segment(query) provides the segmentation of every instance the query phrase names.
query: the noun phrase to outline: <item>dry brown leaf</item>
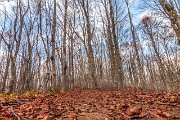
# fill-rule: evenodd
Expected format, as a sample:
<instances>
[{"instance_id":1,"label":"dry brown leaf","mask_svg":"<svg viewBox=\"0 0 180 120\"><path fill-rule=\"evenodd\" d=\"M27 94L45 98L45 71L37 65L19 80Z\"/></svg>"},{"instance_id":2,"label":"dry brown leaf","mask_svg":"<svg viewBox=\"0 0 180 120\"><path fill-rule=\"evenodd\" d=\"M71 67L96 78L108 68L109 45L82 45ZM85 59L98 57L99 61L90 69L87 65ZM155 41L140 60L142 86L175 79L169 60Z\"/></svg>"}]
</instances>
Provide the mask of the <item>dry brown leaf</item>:
<instances>
[{"instance_id":1,"label":"dry brown leaf","mask_svg":"<svg viewBox=\"0 0 180 120\"><path fill-rule=\"evenodd\" d=\"M136 106L132 108L128 108L127 112L129 116L130 115L140 115L142 110L142 107L140 106Z\"/></svg>"},{"instance_id":2,"label":"dry brown leaf","mask_svg":"<svg viewBox=\"0 0 180 120\"><path fill-rule=\"evenodd\" d=\"M166 110L167 108L167 106L163 105L161 105L157 107L161 110Z\"/></svg>"},{"instance_id":3,"label":"dry brown leaf","mask_svg":"<svg viewBox=\"0 0 180 120\"><path fill-rule=\"evenodd\" d=\"M171 114L167 112L163 112L164 116L168 118L171 117Z\"/></svg>"},{"instance_id":4,"label":"dry brown leaf","mask_svg":"<svg viewBox=\"0 0 180 120\"><path fill-rule=\"evenodd\" d=\"M49 116L47 115L41 120L48 120Z\"/></svg>"},{"instance_id":5,"label":"dry brown leaf","mask_svg":"<svg viewBox=\"0 0 180 120\"><path fill-rule=\"evenodd\" d=\"M78 116L74 113L67 115L68 118L74 118Z\"/></svg>"},{"instance_id":6,"label":"dry brown leaf","mask_svg":"<svg viewBox=\"0 0 180 120\"><path fill-rule=\"evenodd\" d=\"M3 117L2 120L9 120L8 117Z\"/></svg>"},{"instance_id":7,"label":"dry brown leaf","mask_svg":"<svg viewBox=\"0 0 180 120\"><path fill-rule=\"evenodd\" d=\"M110 105L109 109L112 110L116 109L115 108L115 106L114 105Z\"/></svg>"},{"instance_id":8,"label":"dry brown leaf","mask_svg":"<svg viewBox=\"0 0 180 120\"><path fill-rule=\"evenodd\" d=\"M37 116L37 119L43 119L44 117L45 116L41 114Z\"/></svg>"}]
</instances>

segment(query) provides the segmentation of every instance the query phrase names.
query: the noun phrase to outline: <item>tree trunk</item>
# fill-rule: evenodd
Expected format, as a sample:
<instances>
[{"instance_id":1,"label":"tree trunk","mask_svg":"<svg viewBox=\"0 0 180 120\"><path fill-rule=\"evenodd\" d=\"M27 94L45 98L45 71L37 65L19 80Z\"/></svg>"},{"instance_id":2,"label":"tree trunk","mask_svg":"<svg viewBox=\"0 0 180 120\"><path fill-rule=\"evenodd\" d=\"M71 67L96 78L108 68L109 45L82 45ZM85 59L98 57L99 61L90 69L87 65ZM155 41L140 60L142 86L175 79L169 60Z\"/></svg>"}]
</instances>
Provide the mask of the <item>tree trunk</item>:
<instances>
[{"instance_id":1,"label":"tree trunk","mask_svg":"<svg viewBox=\"0 0 180 120\"><path fill-rule=\"evenodd\" d=\"M137 60L138 65L139 75L140 80L137 81L140 81L142 84L143 89L147 88L146 87L144 79L145 80L143 77L143 73L144 75L143 69L140 58L137 45L136 40L134 25L133 24L132 19L129 8L129 4L127 0L126 1L126 5L128 10L128 14L130 22L131 33L134 47L135 49L135 53L136 57L135 57Z\"/></svg>"},{"instance_id":2,"label":"tree trunk","mask_svg":"<svg viewBox=\"0 0 180 120\"><path fill-rule=\"evenodd\" d=\"M8 50L8 53L6 66L5 71L3 77L3 81L2 92L6 91L5 90L7 79L9 70L10 60L9 51L11 50Z\"/></svg>"},{"instance_id":3,"label":"tree trunk","mask_svg":"<svg viewBox=\"0 0 180 120\"><path fill-rule=\"evenodd\" d=\"M117 87L121 89L123 89L124 85L124 74L123 70L122 59L120 54L118 41L117 38L116 33L115 29L116 31L116 26L115 21L114 12L112 4L112 2L113 1L109 0L110 10L110 16L112 27L113 43L114 41L115 50L116 66L116 81L118 84L118 86Z\"/></svg>"},{"instance_id":4,"label":"tree trunk","mask_svg":"<svg viewBox=\"0 0 180 120\"><path fill-rule=\"evenodd\" d=\"M67 73L67 69L66 54L66 40L67 32L66 34L67 30L67 15L68 3L67 5L68 1L69 0L65 0L64 7L64 22L63 26L64 24L63 35L63 43L62 58L62 90L68 89L67 88L68 84Z\"/></svg>"},{"instance_id":5,"label":"tree trunk","mask_svg":"<svg viewBox=\"0 0 180 120\"><path fill-rule=\"evenodd\" d=\"M82 5L85 16L86 20L87 38L88 50L87 52L88 60L90 74L90 78L93 82L93 86L95 89L98 88L98 85L96 77L96 71L93 52L91 41L92 43L92 37L91 28L89 14L89 7L88 3L89 4L87 0L87 5L85 6L84 0L82 2Z\"/></svg>"},{"instance_id":6,"label":"tree trunk","mask_svg":"<svg viewBox=\"0 0 180 120\"><path fill-rule=\"evenodd\" d=\"M55 59L56 61L55 52L55 43L56 45L55 40L56 26L56 0L54 0L54 5L53 16L52 31L52 35L51 33L52 37L51 35L52 50L51 60L52 64L52 77L51 81L52 87L55 91L56 87L56 66Z\"/></svg>"},{"instance_id":7,"label":"tree trunk","mask_svg":"<svg viewBox=\"0 0 180 120\"><path fill-rule=\"evenodd\" d=\"M104 0L104 6L106 14L107 24L107 41L109 54L110 64L110 74L111 78L110 78L113 82L115 85L117 81L116 80L116 63L115 59L116 61L115 57L114 46L112 38L111 30L111 26L110 28L111 24L109 14L107 6L106 0Z\"/></svg>"},{"instance_id":8,"label":"tree trunk","mask_svg":"<svg viewBox=\"0 0 180 120\"><path fill-rule=\"evenodd\" d=\"M178 45L180 45L180 15L179 15L177 10L178 8L176 10L174 3L172 1L168 3L166 0L159 0L159 2L165 13L168 17L168 18L171 22L171 25L175 32L177 36L178 40Z\"/></svg>"}]
</instances>

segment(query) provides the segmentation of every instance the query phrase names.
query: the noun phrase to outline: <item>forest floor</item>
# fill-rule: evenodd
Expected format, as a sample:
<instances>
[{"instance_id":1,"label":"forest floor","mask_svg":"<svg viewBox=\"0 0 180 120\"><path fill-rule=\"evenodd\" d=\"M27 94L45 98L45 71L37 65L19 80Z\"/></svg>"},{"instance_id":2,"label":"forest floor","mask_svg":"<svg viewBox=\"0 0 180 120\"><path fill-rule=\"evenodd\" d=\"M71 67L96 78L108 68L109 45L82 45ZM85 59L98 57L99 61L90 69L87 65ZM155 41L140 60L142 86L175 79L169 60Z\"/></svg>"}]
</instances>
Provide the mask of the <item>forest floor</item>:
<instances>
[{"instance_id":1,"label":"forest floor","mask_svg":"<svg viewBox=\"0 0 180 120\"><path fill-rule=\"evenodd\" d=\"M104 90L106 91L98 90L84 90L76 89L73 91L57 93L35 94L26 93L25 95L18 96L14 95L8 96L0 96L0 120L125 120L130 119L139 120L180 120L180 92L176 93L160 93L152 91L145 92L139 91L135 92L131 90L121 91L116 91Z\"/></svg>"}]
</instances>

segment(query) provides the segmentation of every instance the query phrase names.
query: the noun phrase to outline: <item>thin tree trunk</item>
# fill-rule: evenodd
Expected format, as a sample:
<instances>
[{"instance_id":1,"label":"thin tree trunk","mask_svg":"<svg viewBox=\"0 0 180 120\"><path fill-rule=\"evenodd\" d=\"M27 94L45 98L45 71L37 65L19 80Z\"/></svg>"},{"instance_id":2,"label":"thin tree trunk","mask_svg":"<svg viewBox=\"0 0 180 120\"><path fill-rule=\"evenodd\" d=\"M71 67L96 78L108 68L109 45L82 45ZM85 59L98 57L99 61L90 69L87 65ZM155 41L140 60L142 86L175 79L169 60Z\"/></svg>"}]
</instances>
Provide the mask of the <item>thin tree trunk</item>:
<instances>
[{"instance_id":1,"label":"thin tree trunk","mask_svg":"<svg viewBox=\"0 0 180 120\"><path fill-rule=\"evenodd\" d=\"M126 5L128 10L128 14L130 22L131 33L134 47L135 49L135 53L138 65L139 75L140 80L137 80L143 83L142 84L143 89L147 88L146 87L145 82L143 77L144 71L143 73L143 69L140 58L137 45L136 40L134 25L133 24L132 19L129 8L129 4L127 0L126 1Z\"/></svg>"},{"instance_id":2,"label":"thin tree trunk","mask_svg":"<svg viewBox=\"0 0 180 120\"><path fill-rule=\"evenodd\" d=\"M109 14L108 12L106 0L104 0L104 6L106 14L107 22L108 22L107 25L107 36L108 40L107 41L109 54L110 64L110 72L111 78L114 84L115 84L116 80L116 64L115 59L116 61L115 57L114 48L113 39L112 41L111 27L109 26L111 26Z\"/></svg>"},{"instance_id":3,"label":"thin tree trunk","mask_svg":"<svg viewBox=\"0 0 180 120\"><path fill-rule=\"evenodd\" d=\"M118 88L123 89L124 85L124 75L122 63L122 60L119 49L118 42L116 34L116 26L115 21L114 12L112 4L112 2L113 1L109 0L110 10L110 16L112 27L113 43L114 41L115 50L116 66L116 76L117 74L116 79L117 79L116 82L118 82Z\"/></svg>"},{"instance_id":4,"label":"thin tree trunk","mask_svg":"<svg viewBox=\"0 0 180 120\"><path fill-rule=\"evenodd\" d=\"M66 54L66 40L67 32L66 34L67 30L67 15L68 3L67 5L68 1L66 0L65 0L64 7L64 22L63 26L64 24L63 29L63 43L62 58L62 90L63 90L67 89L68 85L66 84L68 84L67 73L67 69Z\"/></svg>"},{"instance_id":5,"label":"thin tree trunk","mask_svg":"<svg viewBox=\"0 0 180 120\"><path fill-rule=\"evenodd\" d=\"M156 55L157 59L157 63L158 65L161 78L161 83L163 83L163 89L166 90L167 85L166 84L167 80L166 82L166 72L163 64L160 56L158 50L156 46L155 41L152 34L152 33L153 32L148 30L148 32L152 45Z\"/></svg>"},{"instance_id":6,"label":"thin tree trunk","mask_svg":"<svg viewBox=\"0 0 180 120\"><path fill-rule=\"evenodd\" d=\"M173 2L171 0L169 3L165 0L159 0L159 2L165 13L166 15L167 13L168 18L171 22L171 25L175 32L177 36L178 40L178 45L180 45L180 15L178 13L177 8L175 8L175 6Z\"/></svg>"},{"instance_id":7,"label":"thin tree trunk","mask_svg":"<svg viewBox=\"0 0 180 120\"><path fill-rule=\"evenodd\" d=\"M52 50L51 56L52 68L52 80L51 81L52 87L55 91L56 87L56 66L55 59L56 61L55 52L55 43L56 45L55 40L56 26L56 0L54 0L54 4L53 17L52 29L52 33L51 36L52 34L51 38Z\"/></svg>"},{"instance_id":8,"label":"thin tree trunk","mask_svg":"<svg viewBox=\"0 0 180 120\"><path fill-rule=\"evenodd\" d=\"M12 93L16 84L16 64L15 66L17 57L20 47L20 46L22 34L24 22L24 17L28 11L29 7L24 11L24 14L22 8L24 6L21 6L21 0L19 3L17 0L16 16L14 20L14 27L13 25L14 29L13 27L14 31L14 38L13 36L15 43L16 41L15 48L14 47L14 45L11 45L10 56L11 66L10 64L11 70L11 77L8 90L8 94ZM17 33L17 25L18 21L19 23L20 24L18 30L19 28L19 33ZM18 16L20 12L20 20L19 22L18 20ZM13 50L14 48L15 50L14 54L13 55ZM28 6L29 4L29 0L28 1Z\"/></svg>"},{"instance_id":9,"label":"thin tree trunk","mask_svg":"<svg viewBox=\"0 0 180 120\"><path fill-rule=\"evenodd\" d=\"M9 51L11 50L8 50L8 54L7 59L5 71L3 77L3 81L2 92L4 92L5 91L7 79L9 70L10 60Z\"/></svg>"},{"instance_id":10,"label":"thin tree trunk","mask_svg":"<svg viewBox=\"0 0 180 120\"><path fill-rule=\"evenodd\" d=\"M98 85L96 77L96 71L94 58L92 44L91 45L92 39L92 37L91 28L89 14L89 7L88 3L89 5L88 0L86 6L85 5L84 1L85 2L84 0L82 2L82 7L85 15L86 21L87 37L88 51L87 50L88 61L90 74L90 78L93 82L93 86L95 89L98 88Z\"/></svg>"}]
</instances>

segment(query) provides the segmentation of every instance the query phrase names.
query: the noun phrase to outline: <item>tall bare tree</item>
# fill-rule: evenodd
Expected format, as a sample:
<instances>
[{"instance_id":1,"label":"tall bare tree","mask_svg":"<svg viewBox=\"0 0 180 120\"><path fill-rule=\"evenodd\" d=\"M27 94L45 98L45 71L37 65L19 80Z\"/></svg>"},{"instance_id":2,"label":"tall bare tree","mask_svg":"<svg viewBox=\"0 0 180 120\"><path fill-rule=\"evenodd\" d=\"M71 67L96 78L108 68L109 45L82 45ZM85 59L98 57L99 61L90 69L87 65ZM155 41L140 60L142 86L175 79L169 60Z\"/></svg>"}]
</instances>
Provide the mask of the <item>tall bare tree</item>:
<instances>
[{"instance_id":1,"label":"tall bare tree","mask_svg":"<svg viewBox=\"0 0 180 120\"><path fill-rule=\"evenodd\" d=\"M158 0L162 8L164 13L166 14L168 18L171 22L171 25L175 32L177 36L178 40L178 44L180 45L180 9L179 5L180 7L178 0L170 0L169 2L166 0Z\"/></svg>"},{"instance_id":2,"label":"tall bare tree","mask_svg":"<svg viewBox=\"0 0 180 120\"><path fill-rule=\"evenodd\" d=\"M92 29L90 21L90 11L89 4L89 0L83 0L78 2L80 3L80 4L83 10L85 17L86 23L87 39L87 48L88 64L90 74L90 78L93 82L93 86L94 88L98 88L98 85L96 75L95 63L94 58L92 44L92 38L93 34L92 33Z\"/></svg>"},{"instance_id":3,"label":"tall bare tree","mask_svg":"<svg viewBox=\"0 0 180 120\"><path fill-rule=\"evenodd\" d=\"M14 32L13 37L14 40L12 44L11 43L10 56L10 64L11 74L11 78L9 83L8 92L9 94L12 93L15 87L17 81L16 72L16 61L20 47L21 40L22 34L24 23L24 18L27 12L28 12L29 6L24 12L23 7L23 5L21 4L23 4L21 0L17 0L17 4L15 16L13 29ZM29 0L28 0L28 4L29 2ZM19 31L16 30L19 29ZM15 52L14 50L15 48ZM20 26L17 26L18 25Z\"/></svg>"},{"instance_id":4,"label":"tall bare tree","mask_svg":"<svg viewBox=\"0 0 180 120\"><path fill-rule=\"evenodd\" d=\"M128 14L130 25L132 38L135 51L136 59L137 59L138 67L140 81L139 81L138 80L137 78L137 80L135 84L136 84L136 87L139 87L137 86L138 82L139 82L141 82L144 89L146 88L145 83L145 78L143 78L143 74L144 74L143 69L142 65L143 66L141 62L139 53L137 45L136 36L136 34L134 26L132 20L131 14L130 13L129 2L130 1L126 0L126 5L128 10Z\"/></svg>"},{"instance_id":5,"label":"tall bare tree","mask_svg":"<svg viewBox=\"0 0 180 120\"><path fill-rule=\"evenodd\" d=\"M117 24L116 26L117 22L116 20L118 16L115 16L115 14L116 14L114 9L113 8L113 2L110 0L109 0L110 14L111 23L112 29L112 33L110 33L114 36L112 37L115 49L116 64L117 70L117 77L116 79L118 80L116 80L118 84L118 88L123 89L124 85L124 74L123 70L122 59L120 53L119 46L119 42L117 38L117 36L116 30ZM118 1L114 1L114 5L117 6L118 3L115 3ZM118 12L117 10L116 12Z\"/></svg>"},{"instance_id":6,"label":"tall bare tree","mask_svg":"<svg viewBox=\"0 0 180 120\"><path fill-rule=\"evenodd\" d=\"M54 6L53 13L53 19L52 28L52 32L51 36L52 34L51 38L52 50L51 56L52 68L52 83L51 81L52 85L52 86L55 90L56 88L56 61L55 63L56 58L55 54L56 50L56 41L55 43L56 39L56 36L55 38L56 32L56 0L54 0L54 4L53 8Z\"/></svg>"},{"instance_id":7,"label":"tall bare tree","mask_svg":"<svg viewBox=\"0 0 180 120\"><path fill-rule=\"evenodd\" d=\"M66 54L66 49L67 51L66 47L67 43L66 45L67 38L66 40L67 36L67 14L68 4L68 0L65 0L64 3L64 19L63 23L64 21L63 26L64 24L63 29L63 45L62 49L63 47L62 52L62 88L63 90L68 88L67 87L68 85L66 84L68 83L67 79L68 81L67 76L67 69Z\"/></svg>"}]
</instances>

